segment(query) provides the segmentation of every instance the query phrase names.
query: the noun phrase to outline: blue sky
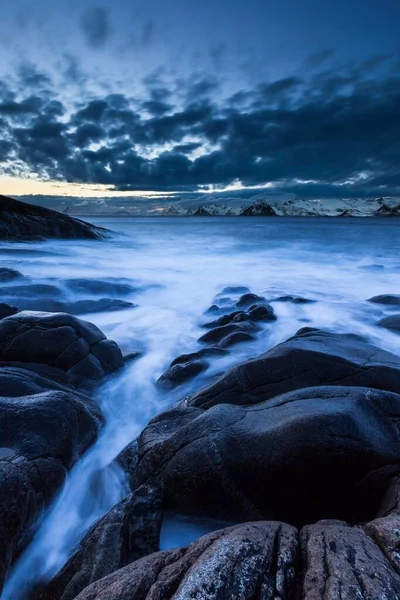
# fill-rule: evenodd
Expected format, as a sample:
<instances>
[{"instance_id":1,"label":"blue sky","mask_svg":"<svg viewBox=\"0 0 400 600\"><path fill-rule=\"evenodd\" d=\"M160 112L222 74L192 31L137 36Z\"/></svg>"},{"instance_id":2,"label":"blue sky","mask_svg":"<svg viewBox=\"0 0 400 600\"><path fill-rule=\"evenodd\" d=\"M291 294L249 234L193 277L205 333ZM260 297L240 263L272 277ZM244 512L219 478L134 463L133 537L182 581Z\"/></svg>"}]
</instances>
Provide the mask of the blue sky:
<instances>
[{"instance_id":1,"label":"blue sky","mask_svg":"<svg viewBox=\"0 0 400 600\"><path fill-rule=\"evenodd\" d=\"M0 190L4 193L29 193L89 195L152 191L189 191L271 185L278 191L314 196L400 195L399 159L400 119L400 2L396 0L337 0L330 2L311 0L223 0L216 2L179 0L136 2L120 0L108 3L55 0L18 0L0 3Z\"/></svg>"}]
</instances>

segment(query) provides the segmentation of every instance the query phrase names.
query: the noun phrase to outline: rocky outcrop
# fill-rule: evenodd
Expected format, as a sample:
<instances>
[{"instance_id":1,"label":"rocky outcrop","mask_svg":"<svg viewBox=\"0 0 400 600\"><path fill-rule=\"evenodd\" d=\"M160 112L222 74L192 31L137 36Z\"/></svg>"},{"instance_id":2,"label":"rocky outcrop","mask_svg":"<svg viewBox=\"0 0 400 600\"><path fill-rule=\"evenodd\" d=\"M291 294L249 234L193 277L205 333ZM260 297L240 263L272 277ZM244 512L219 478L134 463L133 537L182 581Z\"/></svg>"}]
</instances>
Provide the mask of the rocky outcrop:
<instances>
[{"instance_id":1,"label":"rocky outcrop","mask_svg":"<svg viewBox=\"0 0 400 600\"><path fill-rule=\"evenodd\" d=\"M77 219L68 216L45 208L29 204L4 196L0 196L0 239L8 241L34 241L51 238L66 239L99 239L104 238L107 234L106 230Z\"/></svg>"},{"instance_id":2,"label":"rocky outcrop","mask_svg":"<svg viewBox=\"0 0 400 600\"><path fill-rule=\"evenodd\" d=\"M297 540L296 531L290 526L277 523L258 522L245 524L211 533L203 537L189 547L157 553L132 564L90 586L79 595L77 600L115 600L125 598L131 600L169 599L182 600L193 598L212 600L219 598L240 598L251 600L258 598L273 600L277 598L293 599L293 589L297 556Z\"/></svg>"},{"instance_id":3,"label":"rocky outcrop","mask_svg":"<svg viewBox=\"0 0 400 600\"><path fill-rule=\"evenodd\" d=\"M303 328L296 335L255 359L250 360L235 367L229 371L215 383L201 390L190 398L189 404L204 408L210 407L217 403L246 404L256 403L292 390L313 386L326 385L363 386L396 392L400 390L400 358L367 343L359 337L351 334L334 334L311 328Z\"/></svg>"},{"instance_id":4,"label":"rocky outcrop","mask_svg":"<svg viewBox=\"0 0 400 600\"><path fill-rule=\"evenodd\" d=\"M164 490L167 505L177 511L223 519L244 520L264 518L282 520L295 525L303 525L322 518L339 518L354 523L367 520L375 513L388 479L400 469L400 441L397 428L400 424L400 395L367 388L327 386L297 390L277 397L246 405L227 404L226 398L207 410L191 405L190 400L154 419L138 438L138 464L133 473L135 485L146 483L161 485Z\"/></svg>"},{"instance_id":5,"label":"rocky outcrop","mask_svg":"<svg viewBox=\"0 0 400 600\"><path fill-rule=\"evenodd\" d=\"M80 544L78 549L63 568L41 592L35 596L35 600L72 600L85 588L94 582L143 557L158 551L162 512L162 498L157 489L146 486L142 486L128 497L115 506L112 510L92 526Z\"/></svg>"},{"instance_id":6,"label":"rocky outcrop","mask_svg":"<svg viewBox=\"0 0 400 600\"><path fill-rule=\"evenodd\" d=\"M275 210L268 204L264 200L260 200L255 202L249 206L243 209L239 216L260 216L273 217L278 216Z\"/></svg>"},{"instance_id":7,"label":"rocky outcrop","mask_svg":"<svg viewBox=\"0 0 400 600\"><path fill-rule=\"evenodd\" d=\"M115 342L106 339L105 335L94 325L63 313L45 313L24 311L0 321L0 364L13 364L42 374L47 377L80 389L91 389L107 376L123 366L124 362L121 352Z\"/></svg>"},{"instance_id":8,"label":"rocky outcrop","mask_svg":"<svg viewBox=\"0 0 400 600\"><path fill-rule=\"evenodd\" d=\"M101 422L100 412L95 403L87 396L63 387L54 382L25 370L10 367L0 369L0 459L0 590L13 557L22 548L37 522L63 482L69 469L96 438Z\"/></svg>"},{"instance_id":9,"label":"rocky outcrop","mask_svg":"<svg viewBox=\"0 0 400 600\"><path fill-rule=\"evenodd\" d=\"M96 439L102 420L100 410L89 393L109 375L125 364L117 344L108 340L96 326L65 314L22 312L0 319L0 590L13 559L23 548L39 523L46 509L63 483L69 470Z\"/></svg>"}]
</instances>

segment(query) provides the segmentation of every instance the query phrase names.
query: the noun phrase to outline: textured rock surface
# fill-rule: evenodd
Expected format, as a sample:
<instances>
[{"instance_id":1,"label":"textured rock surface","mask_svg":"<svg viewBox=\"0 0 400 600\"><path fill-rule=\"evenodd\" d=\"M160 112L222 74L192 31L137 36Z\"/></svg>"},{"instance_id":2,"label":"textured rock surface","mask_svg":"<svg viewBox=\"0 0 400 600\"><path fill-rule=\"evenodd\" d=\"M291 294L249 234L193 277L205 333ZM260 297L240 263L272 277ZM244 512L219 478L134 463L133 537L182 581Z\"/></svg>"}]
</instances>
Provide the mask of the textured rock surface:
<instances>
[{"instance_id":1,"label":"textured rock surface","mask_svg":"<svg viewBox=\"0 0 400 600\"><path fill-rule=\"evenodd\" d=\"M0 404L0 588L13 557L24 544L27 537L64 480L68 470L96 438L101 421L99 409L89 397L63 389L57 389L57 384L25 371L11 368L0 370L1 399Z\"/></svg>"},{"instance_id":2,"label":"textured rock surface","mask_svg":"<svg viewBox=\"0 0 400 600\"><path fill-rule=\"evenodd\" d=\"M95 239L103 238L107 234L106 230L82 221L54 211L22 202L0 195L0 239L14 241L27 241L51 238L74 239L78 238Z\"/></svg>"},{"instance_id":3,"label":"textured rock surface","mask_svg":"<svg viewBox=\"0 0 400 600\"><path fill-rule=\"evenodd\" d=\"M297 525L309 523L321 518L342 518L354 523L369 519L374 515L388 479L400 469L400 441L397 429L400 423L400 395L366 388L324 386L299 390L247 406L220 404L207 410L183 404L155 418L142 433L138 442L138 464L133 475L137 484L156 483L164 487L167 505L179 511L237 520L265 518L281 520Z\"/></svg>"},{"instance_id":4,"label":"textured rock surface","mask_svg":"<svg viewBox=\"0 0 400 600\"><path fill-rule=\"evenodd\" d=\"M24 311L0 321L0 364L11 363L40 373L55 380L80 388L90 389L106 376L124 365L122 355L116 343L106 339L104 335L96 326L65 313L45 313Z\"/></svg>"},{"instance_id":5,"label":"textured rock surface","mask_svg":"<svg viewBox=\"0 0 400 600\"><path fill-rule=\"evenodd\" d=\"M76 600L167 600L171 599L178 600L199 599L206 600L229 599L254 600L258 598L265 600L274 600L278 598L291 600L293 596L295 569L298 554L296 529L279 523L256 522L241 525L211 533L197 541L188 548L157 553L132 564L90 586L78 596Z\"/></svg>"},{"instance_id":6,"label":"textured rock surface","mask_svg":"<svg viewBox=\"0 0 400 600\"><path fill-rule=\"evenodd\" d=\"M72 600L86 587L92 583L145 556L158 551L162 512L162 497L156 489L148 486L143 486L115 506L111 511L93 525L80 544L78 549L63 568L35 599L40 600Z\"/></svg>"},{"instance_id":7,"label":"textured rock surface","mask_svg":"<svg viewBox=\"0 0 400 600\"><path fill-rule=\"evenodd\" d=\"M349 527L346 523L334 522L321 522L303 529L301 544L302 548L303 566L305 572L303 584L303 598L310 600L398 600L400 596L400 578L387 559L367 534L360 528Z\"/></svg>"},{"instance_id":8,"label":"textured rock surface","mask_svg":"<svg viewBox=\"0 0 400 600\"><path fill-rule=\"evenodd\" d=\"M299 331L296 335L257 358L240 364L229 371L215 383L201 390L190 398L189 404L205 408L225 402L246 405L270 398L291 390L312 386L325 385L363 386L398 392L400 388L400 358L367 343L358 337L350 334L335 334L308 328Z\"/></svg>"}]
</instances>

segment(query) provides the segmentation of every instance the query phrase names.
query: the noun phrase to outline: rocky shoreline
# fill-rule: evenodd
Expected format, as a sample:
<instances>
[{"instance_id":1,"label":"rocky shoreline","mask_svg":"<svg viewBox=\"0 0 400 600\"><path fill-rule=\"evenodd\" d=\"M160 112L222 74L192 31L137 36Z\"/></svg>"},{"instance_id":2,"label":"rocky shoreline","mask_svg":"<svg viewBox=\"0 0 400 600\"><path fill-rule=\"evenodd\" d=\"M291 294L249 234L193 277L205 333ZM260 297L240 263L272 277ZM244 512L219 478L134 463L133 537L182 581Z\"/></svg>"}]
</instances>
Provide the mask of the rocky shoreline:
<instances>
[{"instance_id":1,"label":"rocky shoreline","mask_svg":"<svg viewBox=\"0 0 400 600\"><path fill-rule=\"evenodd\" d=\"M307 327L265 353L240 363L155 417L116 459L129 478L130 494L91 527L65 566L50 582L39 582L27 597L31 600L212 599L216 598L337 600L400 598L400 477L400 358L371 344L358 335L333 333ZM8 309L4 303L0 327L1 435L0 572L3 585L11 566L40 525L43 514L64 482L67 474L98 435L104 421L94 396L97 386L126 366L121 350L95 326L72 315ZM214 360L258 335L261 324L273 327L277 317L270 302L310 303L312 299L290 296L266 299L239 285L221 290L201 320L206 333L199 340L199 351L178 357L156 385L167 392L203 372ZM232 524L204 536L185 548L160 551L160 529L165 510ZM105 281L74 281L73 285L85 290L112 291ZM370 302L397 308L398 296L371 297ZM13 270L2 269L2 280L21 285ZM113 292L129 292L118 286Z\"/></svg>"}]
</instances>

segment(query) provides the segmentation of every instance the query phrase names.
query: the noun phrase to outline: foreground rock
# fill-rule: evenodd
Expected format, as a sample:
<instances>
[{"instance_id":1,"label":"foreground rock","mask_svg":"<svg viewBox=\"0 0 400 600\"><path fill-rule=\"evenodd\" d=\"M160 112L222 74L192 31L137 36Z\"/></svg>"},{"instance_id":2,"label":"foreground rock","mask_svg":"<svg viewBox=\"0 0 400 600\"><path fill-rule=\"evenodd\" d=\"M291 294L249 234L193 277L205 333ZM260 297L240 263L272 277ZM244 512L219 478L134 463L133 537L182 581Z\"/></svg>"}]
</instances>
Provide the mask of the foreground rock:
<instances>
[{"instance_id":1,"label":"foreground rock","mask_svg":"<svg viewBox=\"0 0 400 600\"><path fill-rule=\"evenodd\" d=\"M323 521L305 528L300 535L296 529L283 523L262 521L244 524L214 532L203 537L188 547L154 554L138 561L91 585L78 596L76 600L187 600L191 598L206 600L234 599L249 600L296 600L300 598L307 600L400 600L400 578L393 566L370 537L360 528L353 528L340 521Z\"/></svg>"},{"instance_id":2,"label":"foreground rock","mask_svg":"<svg viewBox=\"0 0 400 600\"><path fill-rule=\"evenodd\" d=\"M302 389L246 406L218 404L207 410L183 404L155 418L139 437L137 452L138 463L132 475L134 485L145 483L161 485L164 490L167 506L178 511L221 519L244 520L264 518L282 520L295 525L303 525L322 518L339 518L354 523L368 520L375 513L388 479L400 469L400 439L397 428L400 424L400 395L366 388L326 386Z\"/></svg>"},{"instance_id":3,"label":"foreground rock","mask_svg":"<svg viewBox=\"0 0 400 600\"><path fill-rule=\"evenodd\" d=\"M11 364L40 373L49 378L74 387L90 390L107 376L123 366L124 362L121 352L115 342L106 339L105 335L94 325L65 313L45 313L24 311L0 321L0 364Z\"/></svg>"},{"instance_id":4,"label":"foreground rock","mask_svg":"<svg viewBox=\"0 0 400 600\"><path fill-rule=\"evenodd\" d=\"M35 596L35 600L72 600L85 588L92 583L143 557L158 551L162 512L162 498L156 489L147 486L143 486L135 492L115 506L110 512L93 525L80 544L78 549L59 573L45 588L42 592Z\"/></svg>"},{"instance_id":5,"label":"foreground rock","mask_svg":"<svg viewBox=\"0 0 400 600\"><path fill-rule=\"evenodd\" d=\"M296 335L257 358L243 363L230 370L214 384L200 391L189 399L190 405L207 408L217 403L227 402L231 404L252 404L295 389L326 384L369 387L396 392L400 392L400 358L367 343L357 336L349 334L335 334L309 328L303 328Z\"/></svg>"},{"instance_id":6,"label":"foreground rock","mask_svg":"<svg viewBox=\"0 0 400 600\"><path fill-rule=\"evenodd\" d=\"M105 237L108 231L85 222L45 208L29 204L4 196L0 196L0 240L13 241L34 241L53 238L64 239L100 239Z\"/></svg>"},{"instance_id":7,"label":"foreground rock","mask_svg":"<svg viewBox=\"0 0 400 600\"><path fill-rule=\"evenodd\" d=\"M78 596L76 600L119 600L123 599L136 600L170 600L185 600L192 598L211 600L222 598L232 599L237 598L252 600L258 598L265 600L273 600L277 598L291 598L293 589L297 556L297 538L295 529L284 524L259 522L261 523L248 523L208 534L189 547L157 553L142 559L91 585Z\"/></svg>"},{"instance_id":8,"label":"foreground rock","mask_svg":"<svg viewBox=\"0 0 400 600\"><path fill-rule=\"evenodd\" d=\"M0 319L0 591L12 560L23 548L39 524L44 512L63 483L69 470L96 439L102 420L99 408L89 393L110 374L125 363L117 344L106 339L102 332L93 325L65 314L23 312Z\"/></svg>"},{"instance_id":9,"label":"foreground rock","mask_svg":"<svg viewBox=\"0 0 400 600\"><path fill-rule=\"evenodd\" d=\"M0 407L0 590L13 557L24 545L33 528L63 482L68 471L96 438L101 421L101 415L95 403L87 396L72 391L42 377L21 369L11 368L0 368L1 394Z\"/></svg>"}]
</instances>

